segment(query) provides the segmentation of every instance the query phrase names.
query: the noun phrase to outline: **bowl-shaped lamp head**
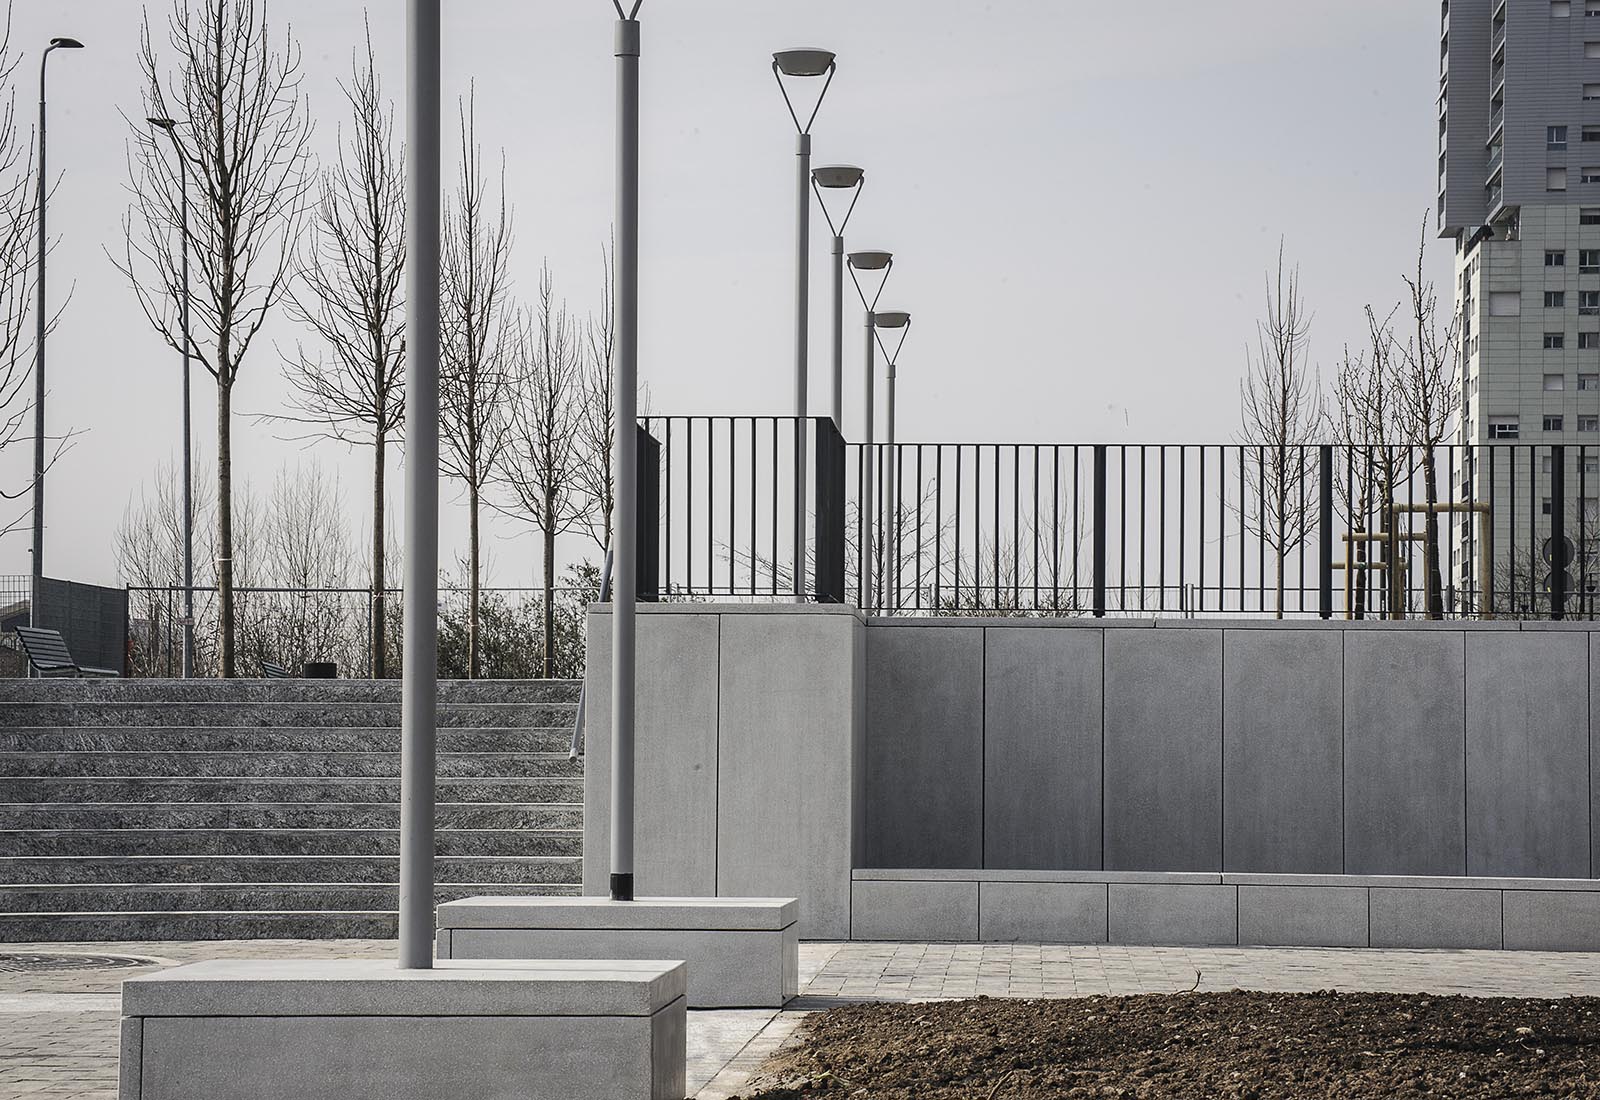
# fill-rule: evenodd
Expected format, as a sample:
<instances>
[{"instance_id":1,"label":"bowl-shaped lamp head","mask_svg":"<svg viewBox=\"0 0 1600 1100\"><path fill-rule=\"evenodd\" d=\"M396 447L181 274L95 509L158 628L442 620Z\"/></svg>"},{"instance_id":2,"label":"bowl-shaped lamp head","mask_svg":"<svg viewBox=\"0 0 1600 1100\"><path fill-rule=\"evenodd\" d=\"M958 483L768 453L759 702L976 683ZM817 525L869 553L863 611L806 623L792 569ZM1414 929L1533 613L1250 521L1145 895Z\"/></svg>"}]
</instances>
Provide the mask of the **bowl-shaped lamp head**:
<instances>
[{"instance_id":1,"label":"bowl-shaped lamp head","mask_svg":"<svg viewBox=\"0 0 1600 1100\"><path fill-rule=\"evenodd\" d=\"M813 170L813 178L819 187L829 189L847 189L856 187L864 177L864 170L858 167L849 165L822 166Z\"/></svg>"},{"instance_id":2,"label":"bowl-shaped lamp head","mask_svg":"<svg viewBox=\"0 0 1600 1100\"><path fill-rule=\"evenodd\" d=\"M894 329L902 328L908 325L911 319L910 313L903 311L880 311L875 313L875 321L878 327Z\"/></svg>"},{"instance_id":3,"label":"bowl-shaped lamp head","mask_svg":"<svg viewBox=\"0 0 1600 1100\"><path fill-rule=\"evenodd\" d=\"M892 260L892 253L885 251L868 250L850 253L848 258L851 267L857 270L870 271L884 270Z\"/></svg>"},{"instance_id":4,"label":"bowl-shaped lamp head","mask_svg":"<svg viewBox=\"0 0 1600 1100\"><path fill-rule=\"evenodd\" d=\"M835 54L830 51L814 48L797 48L774 53L773 58L775 64L782 75L792 77L812 77L824 75L834 62Z\"/></svg>"}]
</instances>

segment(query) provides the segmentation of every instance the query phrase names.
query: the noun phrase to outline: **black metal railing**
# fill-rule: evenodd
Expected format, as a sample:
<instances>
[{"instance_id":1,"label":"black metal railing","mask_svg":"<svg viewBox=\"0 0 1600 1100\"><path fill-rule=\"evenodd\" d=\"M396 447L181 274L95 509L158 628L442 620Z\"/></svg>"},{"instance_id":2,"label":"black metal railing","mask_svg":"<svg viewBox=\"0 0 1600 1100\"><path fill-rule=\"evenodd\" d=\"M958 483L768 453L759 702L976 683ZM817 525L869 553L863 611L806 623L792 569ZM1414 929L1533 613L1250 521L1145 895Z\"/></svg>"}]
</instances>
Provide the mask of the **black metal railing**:
<instances>
[{"instance_id":1,"label":"black metal railing","mask_svg":"<svg viewBox=\"0 0 1600 1100\"><path fill-rule=\"evenodd\" d=\"M641 539L659 549L654 589L664 599L792 599L798 566L805 598L850 603L880 614L1412 617L1592 618L1600 579L1600 440L1593 446L1523 444L1408 446L1097 444L849 444L826 418L805 423L805 484L794 469L796 419L755 417L654 417L641 426L659 445L660 506L641 512ZM791 517L795 492L805 493L807 525L797 557Z\"/></svg>"}]
</instances>

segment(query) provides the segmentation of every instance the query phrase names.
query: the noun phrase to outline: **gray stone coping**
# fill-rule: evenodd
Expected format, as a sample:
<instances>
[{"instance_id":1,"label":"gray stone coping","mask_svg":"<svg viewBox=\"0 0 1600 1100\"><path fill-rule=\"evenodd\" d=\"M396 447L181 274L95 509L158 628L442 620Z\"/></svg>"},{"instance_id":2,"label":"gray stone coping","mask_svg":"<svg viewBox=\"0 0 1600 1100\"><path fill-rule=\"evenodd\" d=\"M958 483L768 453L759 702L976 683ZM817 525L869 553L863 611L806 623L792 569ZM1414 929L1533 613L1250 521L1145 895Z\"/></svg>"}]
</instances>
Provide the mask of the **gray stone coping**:
<instances>
[{"instance_id":1,"label":"gray stone coping","mask_svg":"<svg viewBox=\"0 0 1600 1100\"><path fill-rule=\"evenodd\" d=\"M826 615L851 617L861 620L866 617L854 606L844 604L760 602L743 603L735 602L640 602L635 605L638 614L708 614L721 615L744 614L773 615ZM590 603L587 610L592 614L610 615L611 603Z\"/></svg>"},{"instance_id":2,"label":"gray stone coping","mask_svg":"<svg viewBox=\"0 0 1600 1100\"><path fill-rule=\"evenodd\" d=\"M1600 879L1445 876L1396 876L1374 875L1241 873L1057 871L981 869L853 869L853 881L990 882L1085 884L1120 883L1186 885L1207 885L1389 888L1398 889L1458 889L1536 891L1600 892Z\"/></svg>"},{"instance_id":3,"label":"gray stone coping","mask_svg":"<svg viewBox=\"0 0 1600 1100\"><path fill-rule=\"evenodd\" d=\"M781 931L795 924L798 918L798 899L787 898L657 897L619 903L605 897L519 896L483 896L443 903L437 909L437 927L443 929L523 928L609 930Z\"/></svg>"},{"instance_id":4,"label":"gray stone coping","mask_svg":"<svg viewBox=\"0 0 1600 1100\"><path fill-rule=\"evenodd\" d=\"M391 959L219 959L195 963L123 981L122 1014L130 1017L471 1016L650 1016L686 994L687 968L681 961L635 960L439 960L430 970L403 970Z\"/></svg>"}]
</instances>

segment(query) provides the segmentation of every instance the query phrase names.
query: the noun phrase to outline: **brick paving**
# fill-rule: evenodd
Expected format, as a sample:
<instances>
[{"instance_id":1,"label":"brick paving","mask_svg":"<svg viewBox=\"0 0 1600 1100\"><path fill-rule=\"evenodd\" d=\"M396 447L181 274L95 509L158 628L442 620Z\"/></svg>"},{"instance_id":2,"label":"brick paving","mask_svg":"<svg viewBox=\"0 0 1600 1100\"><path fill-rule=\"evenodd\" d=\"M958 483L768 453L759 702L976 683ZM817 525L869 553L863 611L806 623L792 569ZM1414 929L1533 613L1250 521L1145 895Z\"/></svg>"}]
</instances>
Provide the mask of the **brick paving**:
<instances>
[{"instance_id":1,"label":"brick paving","mask_svg":"<svg viewBox=\"0 0 1600 1100\"><path fill-rule=\"evenodd\" d=\"M721 1100L739 1087L766 1056L791 1037L806 1012L852 1000L961 998L979 995L1041 997L1163 992L1247 988L1273 991L1356 990L1519 996L1600 995L1600 954L1518 952L882 943L816 944L801 946L802 998L785 1011L690 1013L690 1086L699 1100ZM123 977L186 961L231 957L373 957L393 954L392 941L224 941L189 943L0 944L0 955L26 952L133 955L152 960L142 969L0 973L0 1100L115 1100L117 1076L118 989Z\"/></svg>"}]
</instances>

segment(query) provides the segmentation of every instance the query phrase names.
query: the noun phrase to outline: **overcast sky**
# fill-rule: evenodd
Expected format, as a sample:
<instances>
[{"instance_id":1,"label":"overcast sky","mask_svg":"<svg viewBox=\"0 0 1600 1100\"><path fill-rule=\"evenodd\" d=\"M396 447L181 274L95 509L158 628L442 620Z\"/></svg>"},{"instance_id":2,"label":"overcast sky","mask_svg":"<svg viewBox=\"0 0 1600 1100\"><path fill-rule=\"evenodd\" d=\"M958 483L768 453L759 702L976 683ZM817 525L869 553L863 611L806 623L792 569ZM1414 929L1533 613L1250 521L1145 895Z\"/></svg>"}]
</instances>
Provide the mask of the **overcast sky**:
<instances>
[{"instance_id":1,"label":"overcast sky","mask_svg":"<svg viewBox=\"0 0 1600 1100\"><path fill-rule=\"evenodd\" d=\"M1328 375L1343 343L1361 340L1363 304L1396 300L1435 189L1438 6L1377 0L1310 5L1261 0L1092 4L1078 0L646 0L644 7L641 373L657 413L789 413L791 409L793 130L769 71L772 50L807 44L836 50L840 69L814 128L816 163L855 162L868 170L850 244L894 250L898 261L883 305L917 315L900 367L900 436L904 441L1227 442L1238 427L1238 386L1269 266L1282 236L1315 312L1311 350ZM178 362L153 333L102 248L118 248L126 197L124 113L142 117L136 57L141 8L130 0L24 1L13 14L13 44L25 50L17 106L30 116L39 48L54 34L81 37L87 50L51 56L49 164L63 175L52 205L51 297L73 294L49 347L50 424L84 433L48 480L47 572L83 581L115 582L112 536L129 499L178 448ZM444 78L450 105L476 80L479 136L490 154L504 146L508 195L515 207L517 291L530 295L545 257L574 309L593 306L612 206L612 10L607 0L451 0L445 10ZM331 153L344 106L338 90L369 12L386 91L403 97L403 4L395 0L271 0L269 18L299 39L319 154ZM284 463L320 461L338 469L353 518L368 499L367 453L280 441L248 415L282 407L280 356L297 334L281 321L251 349L235 394L237 475L264 489ZM518 526L492 521L491 580L504 585L534 584L539 551ZM812 406L825 403L826 239L816 234ZM197 439L210 477L214 390L202 372L195 384ZM27 529L0 540L0 574L28 571ZM457 552L465 530L460 507L445 507L443 560ZM1451 246L1432 242L1429 263L1448 299ZM0 463L8 487L26 482L30 457L13 452ZM846 436L859 435L858 387L847 385ZM854 340L847 343L847 372L861 369ZM171 1L147 8L163 21Z\"/></svg>"}]
</instances>

